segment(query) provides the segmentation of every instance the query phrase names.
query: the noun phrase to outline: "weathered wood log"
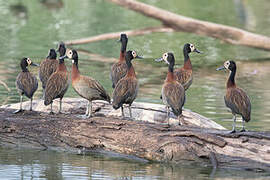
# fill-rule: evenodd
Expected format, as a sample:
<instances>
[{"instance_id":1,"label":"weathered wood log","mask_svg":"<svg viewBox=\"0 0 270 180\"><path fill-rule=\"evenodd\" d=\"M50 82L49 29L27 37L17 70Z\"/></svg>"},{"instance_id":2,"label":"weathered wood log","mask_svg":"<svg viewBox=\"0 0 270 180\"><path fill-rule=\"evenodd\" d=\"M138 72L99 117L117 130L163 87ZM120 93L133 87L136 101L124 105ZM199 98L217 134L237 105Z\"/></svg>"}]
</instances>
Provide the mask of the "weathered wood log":
<instances>
[{"instance_id":1,"label":"weathered wood log","mask_svg":"<svg viewBox=\"0 0 270 180\"><path fill-rule=\"evenodd\" d=\"M132 106L133 112L132 110L134 120L151 122L154 123L168 123L165 121L166 115L165 106L160 104L144 103L134 102ZM224 130L225 128L211 120L200 115L196 113L186 109L184 109L183 112L184 119L184 123L188 125L194 125L206 128L211 128ZM70 111L81 109L85 109L86 107L87 101L83 99L79 98L63 98L62 112L66 113L70 113ZM94 111L104 115L105 116L115 116L120 117L121 113L120 109L114 110L111 105L103 101L94 101L93 103ZM33 100L33 111L37 111L50 113L50 106L45 106L43 100ZM0 108L19 109L20 102L15 104L10 104L1 106ZM170 123L176 125L179 123L177 117L172 113L170 113ZM28 101L23 103L23 109L28 109L30 106L30 101ZM55 100L53 104L53 108L58 108L58 100ZM124 113L129 116L128 108L124 108ZM83 114L83 111L80 113Z\"/></svg>"},{"instance_id":2,"label":"weathered wood log","mask_svg":"<svg viewBox=\"0 0 270 180\"><path fill-rule=\"evenodd\" d=\"M28 147L44 149L52 149L73 151L79 153L91 152L106 153L116 153L149 161L180 163L187 162L196 162L211 166L211 162L214 167L237 168L259 172L265 171L270 173L270 132L248 132L232 134L228 134L228 130L219 130L189 126L183 126L173 125L169 127L166 125L142 121L138 121L120 118L112 115L105 115L100 111L95 113L95 116L90 119L81 119L77 117L77 113L84 113L84 109L72 102L68 102L72 108L66 107L69 113L50 115L45 112L36 112L25 111L21 114L12 114L13 109L0 109L0 146ZM99 109L95 107L96 111Z\"/></svg>"},{"instance_id":3,"label":"weathered wood log","mask_svg":"<svg viewBox=\"0 0 270 180\"><path fill-rule=\"evenodd\" d=\"M270 39L269 37L253 33L237 28L219 24L209 22L195 19L176 14L144 3L133 0L107 0L117 4L124 7L135 11L140 13L144 15L158 20L162 22L165 26L173 28L176 31L181 31L201 35L208 36L219 39L231 44L247 46L266 50L270 50Z\"/></svg>"},{"instance_id":4,"label":"weathered wood log","mask_svg":"<svg viewBox=\"0 0 270 180\"><path fill-rule=\"evenodd\" d=\"M142 35L159 32L172 32L175 30L169 27L148 27L150 28L145 28L141 29L124 31L119 32L107 33L99 35L86 38L85 38L74 40L65 41L65 44L68 45L76 45L81 44L90 43L98 41L106 40L111 39L117 39L121 33L124 33L128 35L129 36L133 36Z\"/></svg>"}]
</instances>

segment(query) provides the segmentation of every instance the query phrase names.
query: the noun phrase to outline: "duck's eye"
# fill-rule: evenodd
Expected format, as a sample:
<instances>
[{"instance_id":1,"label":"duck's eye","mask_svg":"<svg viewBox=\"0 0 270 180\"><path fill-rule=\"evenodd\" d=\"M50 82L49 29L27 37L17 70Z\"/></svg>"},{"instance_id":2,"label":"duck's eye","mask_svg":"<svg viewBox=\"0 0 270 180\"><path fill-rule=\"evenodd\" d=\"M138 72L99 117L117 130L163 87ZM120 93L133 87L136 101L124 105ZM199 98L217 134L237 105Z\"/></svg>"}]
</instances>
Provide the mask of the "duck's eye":
<instances>
[{"instance_id":1,"label":"duck's eye","mask_svg":"<svg viewBox=\"0 0 270 180\"><path fill-rule=\"evenodd\" d=\"M133 57L136 57L136 53L137 52L133 51L132 52Z\"/></svg>"}]
</instances>

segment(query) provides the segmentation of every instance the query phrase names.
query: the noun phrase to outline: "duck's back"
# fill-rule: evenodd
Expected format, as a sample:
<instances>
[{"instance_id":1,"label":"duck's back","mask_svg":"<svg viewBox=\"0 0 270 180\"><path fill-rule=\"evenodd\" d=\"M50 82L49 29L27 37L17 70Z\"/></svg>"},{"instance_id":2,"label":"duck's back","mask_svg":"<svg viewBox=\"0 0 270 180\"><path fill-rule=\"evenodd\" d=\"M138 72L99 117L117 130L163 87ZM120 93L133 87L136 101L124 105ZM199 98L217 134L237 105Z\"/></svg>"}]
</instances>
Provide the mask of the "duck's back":
<instances>
[{"instance_id":1,"label":"duck's back","mask_svg":"<svg viewBox=\"0 0 270 180\"><path fill-rule=\"evenodd\" d=\"M128 69L127 64L124 62L118 62L114 64L113 64L111 68L111 72L110 77L111 75L111 79L113 83L112 87L115 88L116 85L118 81L124 77L125 77L126 74Z\"/></svg>"},{"instance_id":2,"label":"duck's back","mask_svg":"<svg viewBox=\"0 0 270 180\"><path fill-rule=\"evenodd\" d=\"M29 98L31 98L38 87L38 83L37 79L32 73L28 72L20 72L16 79L16 86L19 93L24 94Z\"/></svg>"},{"instance_id":3,"label":"duck's back","mask_svg":"<svg viewBox=\"0 0 270 180\"><path fill-rule=\"evenodd\" d=\"M192 69L188 69L181 68L177 69L174 72L175 79L181 84L182 84L185 90L187 90L190 86L192 83L193 77L192 73Z\"/></svg>"},{"instance_id":4,"label":"duck's back","mask_svg":"<svg viewBox=\"0 0 270 180\"><path fill-rule=\"evenodd\" d=\"M123 104L132 104L132 102L136 99L139 87L137 79L134 77L127 77L127 76L121 79L120 79L115 88L113 92L113 105L121 107L120 106Z\"/></svg>"},{"instance_id":5,"label":"duck's back","mask_svg":"<svg viewBox=\"0 0 270 180\"><path fill-rule=\"evenodd\" d=\"M176 82L168 82L163 85L162 90L162 98L165 105L169 105L172 109L175 115L178 116L181 114L182 114L182 108L185 102L185 91L183 86L179 83L175 81Z\"/></svg>"},{"instance_id":6,"label":"duck's back","mask_svg":"<svg viewBox=\"0 0 270 180\"><path fill-rule=\"evenodd\" d=\"M46 59L42 61L40 65L39 73L39 77L42 83L43 90L44 89L45 89L46 84L49 78L52 74L53 73L56 71L58 65L58 61L55 59Z\"/></svg>"},{"instance_id":7,"label":"duck's back","mask_svg":"<svg viewBox=\"0 0 270 180\"><path fill-rule=\"evenodd\" d=\"M94 79L90 77L80 75L80 78L76 79L72 81L72 85L75 91L82 97L91 101L94 100L104 100L110 102L110 97L107 93L103 87L99 82Z\"/></svg>"},{"instance_id":8,"label":"duck's back","mask_svg":"<svg viewBox=\"0 0 270 180\"><path fill-rule=\"evenodd\" d=\"M56 71L50 76L47 82L45 90L45 99L44 104L47 105L51 103L54 99L58 98L62 98L66 92L68 88L69 84L68 79L68 73L63 71Z\"/></svg>"},{"instance_id":9,"label":"duck's back","mask_svg":"<svg viewBox=\"0 0 270 180\"><path fill-rule=\"evenodd\" d=\"M251 109L251 105L250 100L247 94L243 89L236 87L232 88L228 88L225 96L224 97L225 103L227 107L231 109L233 114L240 114L247 123L250 119Z\"/></svg>"}]
</instances>

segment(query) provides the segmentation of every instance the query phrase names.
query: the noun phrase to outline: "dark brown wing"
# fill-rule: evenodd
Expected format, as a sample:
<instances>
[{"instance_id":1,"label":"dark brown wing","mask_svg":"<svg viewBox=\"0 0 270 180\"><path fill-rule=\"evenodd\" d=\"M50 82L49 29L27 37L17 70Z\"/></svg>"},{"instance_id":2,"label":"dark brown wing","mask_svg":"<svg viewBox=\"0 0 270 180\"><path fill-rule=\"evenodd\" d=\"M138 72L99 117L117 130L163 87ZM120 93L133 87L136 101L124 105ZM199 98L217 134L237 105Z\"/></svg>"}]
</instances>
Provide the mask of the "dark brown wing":
<instances>
[{"instance_id":1,"label":"dark brown wing","mask_svg":"<svg viewBox=\"0 0 270 180\"><path fill-rule=\"evenodd\" d=\"M121 63L123 62L119 63L121 62L116 62L118 63L113 64L111 68L111 74L110 74L112 82L112 86L114 89L116 85L119 80L121 79L126 75L128 67L127 66L125 62Z\"/></svg>"},{"instance_id":2,"label":"dark brown wing","mask_svg":"<svg viewBox=\"0 0 270 180\"><path fill-rule=\"evenodd\" d=\"M56 70L58 65L58 61L54 59L46 59L42 61L40 65L39 72L39 77L42 83L42 87L44 90L47 82L47 81L53 72L54 73Z\"/></svg>"},{"instance_id":3,"label":"dark brown wing","mask_svg":"<svg viewBox=\"0 0 270 180\"><path fill-rule=\"evenodd\" d=\"M57 98L62 98L66 92L68 88L68 76L67 72L54 72L50 77L47 82L45 90L45 99L44 104L47 105L51 104L52 101Z\"/></svg>"},{"instance_id":4,"label":"dark brown wing","mask_svg":"<svg viewBox=\"0 0 270 180\"><path fill-rule=\"evenodd\" d=\"M231 109L233 114L240 114L247 123L250 120L251 106L250 100L246 93L240 88L228 88L226 94L224 97L225 103L227 107Z\"/></svg>"},{"instance_id":5,"label":"dark brown wing","mask_svg":"<svg viewBox=\"0 0 270 180\"><path fill-rule=\"evenodd\" d=\"M94 79L90 77L84 76L80 76L80 79L72 83L74 90L81 96L91 101L94 100L104 100L109 102L110 104L110 97L107 93L103 87L99 82Z\"/></svg>"},{"instance_id":6,"label":"dark brown wing","mask_svg":"<svg viewBox=\"0 0 270 180\"><path fill-rule=\"evenodd\" d=\"M192 70L186 70L182 68L178 69L177 68L174 72L175 77L178 82L182 84L185 90L187 90L190 86L192 83L193 78L192 74Z\"/></svg>"},{"instance_id":7,"label":"dark brown wing","mask_svg":"<svg viewBox=\"0 0 270 180\"><path fill-rule=\"evenodd\" d=\"M184 106L185 100L185 91L183 87L180 83L170 82L168 82L164 84L162 90L162 96L164 104L165 104L171 107L175 115L178 116L182 114L182 107Z\"/></svg>"},{"instance_id":8,"label":"dark brown wing","mask_svg":"<svg viewBox=\"0 0 270 180\"><path fill-rule=\"evenodd\" d=\"M124 78L120 80L119 80L113 92L113 103L112 103L114 108L117 109L123 105L124 104L132 104L132 103L135 99L137 95L138 89L138 83L136 78Z\"/></svg>"},{"instance_id":9,"label":"dark brown wing","mask_svg":"<svg viewBox=\"0 0 270 180\"><path fill-rule=\"evenodd\" d=\"M37 89L38 87L38 83L37 79L32 73L28 72L22 72L17 76L16 81L16 86L19 92L19 93L24 94L29 98L31 98Z\"/></svg>"}]
</instances>

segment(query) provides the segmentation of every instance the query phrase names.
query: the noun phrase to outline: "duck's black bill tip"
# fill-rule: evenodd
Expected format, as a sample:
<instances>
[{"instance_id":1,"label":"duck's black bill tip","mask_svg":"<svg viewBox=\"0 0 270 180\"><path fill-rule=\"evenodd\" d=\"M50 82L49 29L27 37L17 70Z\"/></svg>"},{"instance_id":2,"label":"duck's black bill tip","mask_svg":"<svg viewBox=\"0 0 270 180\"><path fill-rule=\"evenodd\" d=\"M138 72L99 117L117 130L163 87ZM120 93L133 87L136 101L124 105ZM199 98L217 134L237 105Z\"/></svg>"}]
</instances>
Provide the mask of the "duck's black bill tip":
<instances>
[{"instance_id":1,"label":"duck's black bill tip","mask_svg":"<svg viewBox=\"0 0 270 180\"><path fill-rule=\"evenodd\" d=\"M204 53L202 52L197 49L195 49L194 52L202 54Z\"/></svg>"},{"instance_id":2,"label":"duck's black bill tip","mask_svg":"<svg viewBox=\"0 0 270 180\"><path fill-rule=\"evenodd\" d=\"M33 63L31 63L31 66L39 66L39 64Z\"/></svg>"},{"instance_id":3,"label":"duck's black bill tip","mask_svg":"<svg viewBox=\"0 0 270 180\"><path fill-rule=\"evenodd\" d=\"M225 67L223 66L220 67L215 70L218 71L225 69Z\"/></svg>"},{"instance_id":4,"label":"duck's black bill tip","mask_svg":"<svg viewBox=\"0 0 270 180\"><path fill-rule=\"evenodd\" d=\"M143 56L136 56L137 59L144 59Z\"/></svg>"}]
</instances>

